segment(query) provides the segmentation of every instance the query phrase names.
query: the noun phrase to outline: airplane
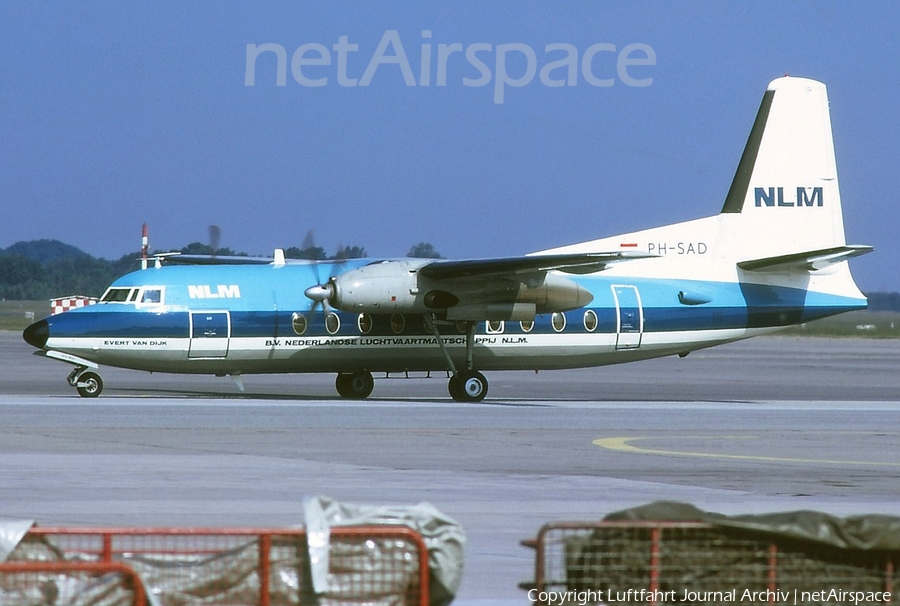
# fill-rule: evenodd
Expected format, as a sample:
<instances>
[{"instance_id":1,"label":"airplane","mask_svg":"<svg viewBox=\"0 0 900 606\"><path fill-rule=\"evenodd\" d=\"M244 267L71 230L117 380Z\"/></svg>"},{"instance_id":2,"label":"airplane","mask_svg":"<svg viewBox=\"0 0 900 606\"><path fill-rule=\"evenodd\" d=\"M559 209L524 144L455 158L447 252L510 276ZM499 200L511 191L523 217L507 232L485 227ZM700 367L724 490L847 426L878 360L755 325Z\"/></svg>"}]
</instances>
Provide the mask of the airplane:
<instances>
[{"instance_id":1,"label":"airplane","mask_svg":"<svg viewBox=\"0 0 900 606\"><path fill-rule=\"evenodd\" d=\"M67 380L84 397L97 397L103 388L99 365L155 372L230 375L243 390L242 375L256 373L336 373L336 390L342 398L363 399L372 394L375 373L447 373L449 394L459 402L480 402L489 390L484 371L558 369L600 366L674 355L680 355L868 306L850 273L848 259L873 251L871 246L846 245L826 85L813 80L787 76L773 80L765 92L721 212L716 215L508 258L450 260L401 258L334 261L289 260L277 248L272 258L162 258L113 282L98 303L38 320L23 331L24 340L36 348L36 354L75 366Z\"/></svg>"}]
</instances>

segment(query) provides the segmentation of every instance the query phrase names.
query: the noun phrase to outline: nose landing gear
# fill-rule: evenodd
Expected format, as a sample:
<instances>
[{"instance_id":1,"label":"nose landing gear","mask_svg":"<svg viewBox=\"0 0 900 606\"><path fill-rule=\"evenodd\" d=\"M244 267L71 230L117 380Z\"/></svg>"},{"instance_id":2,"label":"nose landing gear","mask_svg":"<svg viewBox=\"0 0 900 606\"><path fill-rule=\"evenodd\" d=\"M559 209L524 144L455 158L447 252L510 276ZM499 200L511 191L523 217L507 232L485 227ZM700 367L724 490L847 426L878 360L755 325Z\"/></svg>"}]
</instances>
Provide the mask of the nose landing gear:
<instances>
[{"instance_id":1,"label":"nose landing gear","mask_svg":"<svg viewBox=\"0 0 900 606\"><path fill-rule=\"evenodd\" d=\"M86 367L78 366L69 375L67 379L69 385L75 387L81 397L91 398L99 396L102 392L103 388L103 382L100 376L96 373L88 371Z\"/></svg>"}]
</instances>

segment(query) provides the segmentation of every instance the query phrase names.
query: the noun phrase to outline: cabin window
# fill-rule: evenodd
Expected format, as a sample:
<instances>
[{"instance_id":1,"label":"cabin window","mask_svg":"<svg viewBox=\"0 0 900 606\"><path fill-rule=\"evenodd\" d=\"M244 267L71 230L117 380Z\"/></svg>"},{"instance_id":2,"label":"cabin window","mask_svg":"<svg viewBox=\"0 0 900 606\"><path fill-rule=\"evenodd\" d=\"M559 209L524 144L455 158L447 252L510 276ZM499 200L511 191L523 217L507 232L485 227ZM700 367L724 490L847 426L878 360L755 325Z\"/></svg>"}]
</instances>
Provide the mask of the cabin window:
<instances>
[{"instance_id":1,"label":"cabin window","mask_svg":"<svg viewBox=\"0 0 900 606\"><path fill-rule=\"evenodd\" d=\"M561 332L565 329L566 325L566 319L565 315L561 312L553 312L551 320L551 324L555 332Z\"/></svg>"},{"instance_id":2,"label":"cabin window","mask_svg":"<svg viewBox=\"0 0 900 606\"><path fill-rule=\"evenodd\" d=\"M405 318L403 314L392 314L390 322L391 328L395 334L401 334L405 328Z\"/></svg>"},{"instance_id":3,"label":"cabin window","mask_svg":"<svg viewBox=\"0 0 900 606\"><path fill-rule=\"evenodd\" d=\"M596 312L593 310L586 310L584 314L583 320L585 329L589 332L594 332L598 325L598 318Z\"/></svg>"},{"instance_id":4,"label":"cabin window","mask_svg":"<svg viewBox=\"0 0 900 606\"><path fill-rule=\"evenodd\" d=\"M163 304L163 287L143 287L139 296L139 303L151 305L154 304Z\"/></svg>"},{"instance_id":5,"label":"cabin window","mask_svg":"<svg viewBox=\"0 0 900 606\"><path fill-rule=\"evenodd\" d=\"M524 320L520 322L520 326L523 332L529 333L533 330L534 324L534 320L524 321Z\"/></svg>"},{"instance_id":6,"label":"cabin window","mask_svg":"<svg viewBox=\"0 0 900 606\"><path fill-rule=\"evenodd\" d=\"M136 289L127 288L111 287L106 292L101 299L100 303L127 303L131 298Z\"/></svg>"},{"instance_id":7,"label":"cabin window","mask_svg":"<svg viewBox=\"0 0 900 606\"><path fill-rule=\"evenodd\" d=\"M292 314L291 325L294 333L298 335L303 335L306 331L308 327L308 322L306 316L301 313L296 312Z\"/></svg>"},{"instance_id":8,"label":"cabin window","mask_svg":"<svg viewBox=\"0 0 900 606\"><path fill-rule=\"evenodd\" d=\"M373 327L373 321L372 316L366 313L363 313L358 315L358 328L362 334L369 334Z\"/></svg>"},{"instance_id":9,"label":"cabin window","mask_svg":"<svg viewBox=\"0 0 900 606\"><path fill-rule=\"evenodd\" d=\"M504 322L499 320L492 320L486 322L486 334L498 334L503 333L504 329Z\"/></svg>"},{"instance_id":10,"label":"cabin window","mask_svg":"<svg viewBox=\"0 0 900 606\"><path fill-rule=\"evenodd\" d=\"M325 322L325 326L326 330L330 335L334 335L339 331L340 327L340 319L338 315L334 312L330 312L326 315Z\"/></svg>"}]
</instances>

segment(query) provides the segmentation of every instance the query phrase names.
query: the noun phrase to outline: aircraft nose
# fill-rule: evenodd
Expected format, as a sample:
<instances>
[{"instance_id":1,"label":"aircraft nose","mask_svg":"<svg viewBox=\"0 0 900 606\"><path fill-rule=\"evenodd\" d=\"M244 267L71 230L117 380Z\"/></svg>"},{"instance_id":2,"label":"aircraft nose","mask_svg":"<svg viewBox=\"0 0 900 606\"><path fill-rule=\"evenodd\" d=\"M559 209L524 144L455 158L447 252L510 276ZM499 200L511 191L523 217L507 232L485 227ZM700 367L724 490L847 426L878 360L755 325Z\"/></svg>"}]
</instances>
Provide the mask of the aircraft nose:
<instances>
[{"instance_id":1,"label":"aircraft nose","mask_svg":"<svg viewBox=\"0 0 900 606\"><path fill-rule=\"evenodd\" d=\"M40 320L27 327L23 332L23 339L29 344L36 348L40 349L44 348L49 338L49 323L45 320Z\"/></svg>"}]
</instances>

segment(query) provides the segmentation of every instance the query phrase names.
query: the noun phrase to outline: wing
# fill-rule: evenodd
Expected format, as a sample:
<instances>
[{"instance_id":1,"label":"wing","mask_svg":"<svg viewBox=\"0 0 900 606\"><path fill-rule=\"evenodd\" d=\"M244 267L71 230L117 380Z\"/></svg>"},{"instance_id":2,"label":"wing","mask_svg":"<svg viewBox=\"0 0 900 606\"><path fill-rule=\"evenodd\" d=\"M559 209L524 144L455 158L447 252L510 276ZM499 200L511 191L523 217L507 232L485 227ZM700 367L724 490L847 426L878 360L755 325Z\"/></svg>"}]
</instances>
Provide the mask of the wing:
<instances>
[{"instance_id":1,"label":"wing","mask_svg":"<svg viewBox=\"0 0 900 606\"><path fill-rule=\"evenodd\" d=\"M555 270L575 274L592 273L603 270L612 263L630 260L655 257L656 255L635 251L622 252L538 255L518 257L485 259L434 261L423 266L418 270L420 275L433 280L442 280L466 277L478 277L501 276L513 277L522 274L539 273Z\"/></svg>"},{"instance_id":2,"label":"wing","mask_svg":"<svg viewBox=\"0 0 900 606\"><path fill-rule=\"evenodd\" d=\"M166 265L265 265L273 263L273 259L264 257L234 256L223 256L180 254L174 254L161 258ZM160 257L160 255L154 255L152 258Z\"/></svg>"},{"instance_id":3,"label":"wing","mask_svg":"<svg viewBox=\"0 0 900 606\"><path fill-rule=\"evenodd\" d=\"M374 314L395 313L432 313L441 320L532 320L536 314L572 310L588 304L594 297L586 288L569 278L553 272L586 273L600 271L615 262L656 256L634 251L610 253L591 253L540 255L506 258L459 260L404 259L376 261L331 277L327 282L307 289L306 296L316 302L322 302L340 310Z\"/></svg>"},{"instance_id":4,"label":"wing","mask_svg":"<svg viewBox=\"0 0 900 606\"><path fill-rule=\"evenodd\" d=\"M289 265L341 264L346 260L316 260L285 258L283 249L275 249L273 257L254 257L241 255L237 256L207 255L197 255L176 253L164 253L153 255L152 259L158 259L166 264L175 265L274 265L278 266Z\"/></svg>"}]
</instances>

